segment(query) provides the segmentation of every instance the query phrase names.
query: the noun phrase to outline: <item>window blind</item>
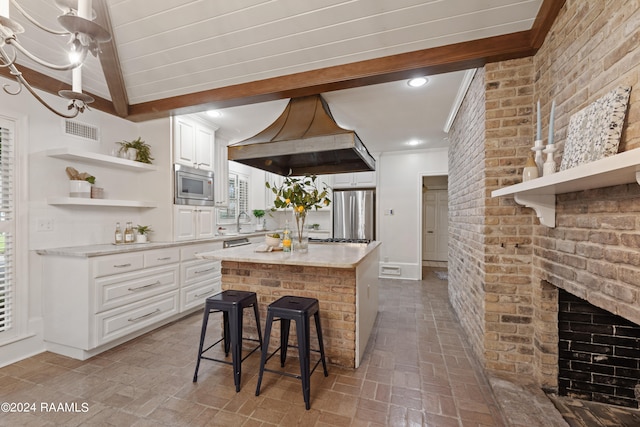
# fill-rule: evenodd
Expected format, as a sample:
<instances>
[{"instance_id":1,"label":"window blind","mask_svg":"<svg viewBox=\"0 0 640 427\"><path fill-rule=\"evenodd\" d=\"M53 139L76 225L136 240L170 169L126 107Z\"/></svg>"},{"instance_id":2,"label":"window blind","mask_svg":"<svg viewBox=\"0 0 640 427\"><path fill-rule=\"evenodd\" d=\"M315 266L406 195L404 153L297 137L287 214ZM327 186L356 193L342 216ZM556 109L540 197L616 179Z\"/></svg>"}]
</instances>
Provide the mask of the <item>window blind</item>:
<instances>
[{"instance_id":1,"label":"window blind","mask_svg":"<svg viewBox=\"0 0 640 427\"><path fill-rule=\"evenodd\" d=\"M249 184L247 179L239 175L238 180L238 205L239 209L238 214L243 211L248 213L248 190Z\"/></svg>"},{"instance_id":2,"label":"window blind","mask_svg":"<svg viewBox=\"0 0 640 427\"><path fill-rule=\"evenodd\" d=\"M14 300L14 262L15 210L14 177L14 153L13 128L11 124L0 119L0 333L7 331L12 327Z\"/></svg>"},{"instance_id":3,"label":"window blind","mask_svg":"<svg viewBox=\"0 0 640 427\"><path fill-rule=\"evenodd\" d=\"M248 177L235 173L229 173L229 193L228 191L229 202L227 208L217 210L218 214L218 223L224 224L235 223L239 214L243 211L250 215L248 211L249 207L249 186ZM251 221L251 217L244 217L240 219L243 224Z\"/></svg>"}]
</instances>

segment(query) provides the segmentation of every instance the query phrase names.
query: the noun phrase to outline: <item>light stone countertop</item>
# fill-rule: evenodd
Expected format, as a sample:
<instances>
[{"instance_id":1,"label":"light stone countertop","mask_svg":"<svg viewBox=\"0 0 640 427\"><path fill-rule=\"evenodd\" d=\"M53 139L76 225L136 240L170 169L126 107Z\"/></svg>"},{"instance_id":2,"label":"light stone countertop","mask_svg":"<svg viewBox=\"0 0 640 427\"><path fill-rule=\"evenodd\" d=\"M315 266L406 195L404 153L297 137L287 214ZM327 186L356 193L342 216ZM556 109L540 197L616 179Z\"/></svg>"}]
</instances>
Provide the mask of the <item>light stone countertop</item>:
<instances>
[{"instance_id":1,"label":"light stone countertop","mask_svg":"<svg viewBox=\"0 0 640 427\"><path fill-rule=\"evenodd\" d=\"M255 244L201 253L196 256L200 258L224 261L248 262L252 263L296 265L338 268L354 268L379 246L382 242L374 241L367 245L350 243L310 243L307 253L275 251L271 252L255 252L265 244Z\"/></svg>"},{"instance_id":2,"label":"light stone countertop","mask_svg":"<svg viewBox=\"0 0 640 427\"><path fill-rule=\"evenodd\" d=\"M116 244L101 244L77 246L53 248L41 249L37 249L36 253L40 255L48 255L78 257L93 257L142 251L154 249L162 249L197 244L202 244L232 240L245 237L249 238L263 235L269 231L261 231L259 232L245 233L217 236L210 239L193 240L174 242L159 242L139 243L115 245Z\"/></svg>"}]
</instances>

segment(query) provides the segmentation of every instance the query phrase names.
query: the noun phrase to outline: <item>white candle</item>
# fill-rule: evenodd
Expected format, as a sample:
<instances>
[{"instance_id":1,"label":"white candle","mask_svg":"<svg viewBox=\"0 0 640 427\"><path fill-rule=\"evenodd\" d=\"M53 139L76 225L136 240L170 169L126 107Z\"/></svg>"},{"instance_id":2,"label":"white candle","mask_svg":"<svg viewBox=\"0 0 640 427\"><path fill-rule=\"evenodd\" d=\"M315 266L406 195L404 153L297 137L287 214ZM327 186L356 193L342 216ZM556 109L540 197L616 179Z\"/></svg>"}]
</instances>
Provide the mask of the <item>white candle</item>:
<instances>
[{"instance_id":1,"label":"white candle","mask_svg":"<svg viewBox=\"0 0 640 427\"><path fill-rule=\"evenodd\" d=\"M548 144L553 144L553 137L554 125L555 105L555 100L553 100L551 110L549 124L549 129Z\"/></svg>"},{"instance_id":2,"label":"white candle","mask_svg":"<svg viewBox=\"0 0 640 427\"><path fill-rule=\"evenodd\" d=\"M9 1L11 0L0 0L0 16L7 17L5 18L10 18L9 11Z\"/></svg>"},{"instance_id":3,"label":"white candle","mask_svg":"<svg viewBox=\"0 0 640 427\"><path fill-rule=\"evenodd\" d=\"M82 93L82 68L83 67L79 66L72 70L72 90L73 92Z\"/></svg>"},{"instance_id":4,"label":"white candle","mask_svg":"<svg viewBox=\"0 0 640 427\"><path fill-rule=\"evenodd\" d=\"M537 127L536 140L541 140L541 118L540 105L540 101L538 98L537 105Z\"/></svg>"},{"instance_id":5,"label":"white candle","mask_svg":"<svg viewBox=\"0 0 640 427\"><path fill-rule=\"evenodd\" d=\"M79 17L91 20L91 0L79 0L78 3L78 8L77 12Z\"/></svg>"}]
</instances>

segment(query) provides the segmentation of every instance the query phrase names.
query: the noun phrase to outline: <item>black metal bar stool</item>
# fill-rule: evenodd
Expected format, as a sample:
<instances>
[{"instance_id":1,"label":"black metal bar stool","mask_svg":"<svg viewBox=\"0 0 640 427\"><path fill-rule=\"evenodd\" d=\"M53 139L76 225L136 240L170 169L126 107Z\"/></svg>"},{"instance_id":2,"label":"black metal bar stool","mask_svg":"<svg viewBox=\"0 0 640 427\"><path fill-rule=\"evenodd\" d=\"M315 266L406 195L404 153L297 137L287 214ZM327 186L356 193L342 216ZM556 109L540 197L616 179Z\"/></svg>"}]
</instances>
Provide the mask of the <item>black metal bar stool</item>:
<instances>
[{"instance_id":1,"label":"black metal bar stool","mask_svg":"<svg viewBox=\"0 0 640 427\"><path fill-rule=\"evenodd\" d=\"M192 382L196 382L201 359L205 359L232 365L233 367L236 392L240 391L241 371L241 364L246 358L262 346L262 337L256 293L236 290L227 290L206 298L197 362ZM258 336L258 346L254 347L243 359L242 354L243 330L243 309L253 306ZM203 350L209 315L218 312L223 312L223 337ZM202 355L224 340L225 356L228 356L230 347L232 355L232 362ZM257 341L247 338L243 338L248 340Z\"/></svg>"},{"instance_id":2,"label":"black metal bar stool","mask_svg":"<svg viewBox=\"0 0 640 427\"><path fill-rule=\"evenodd\" d=\"M310 410L310 376L315 370L320 362L322 362L325 377L328 376L325 358L322 334L319 315L319 304L318 299L292 296L283 296L268 306L265 330L265 338L261 354L260 368L256 391L256 397L260 394L261 383L264 371L276 373L295 378L301 379L306 410ZM296 327L300 365L300 376L277 370L272 370L265 368L266 362L280 350L281 367L284 367L287 353L290 323L291 319L296 322ZM268 356L268 349L272 324L274 320L279 320L281 324L281 337L280 346ZM310 323L308 319L314 315L317 336L319 344L319 350L310 350ZM312 370L310 370L310 351L319 352L320 358L315 364Z\"/></svg>"}]
</instances>

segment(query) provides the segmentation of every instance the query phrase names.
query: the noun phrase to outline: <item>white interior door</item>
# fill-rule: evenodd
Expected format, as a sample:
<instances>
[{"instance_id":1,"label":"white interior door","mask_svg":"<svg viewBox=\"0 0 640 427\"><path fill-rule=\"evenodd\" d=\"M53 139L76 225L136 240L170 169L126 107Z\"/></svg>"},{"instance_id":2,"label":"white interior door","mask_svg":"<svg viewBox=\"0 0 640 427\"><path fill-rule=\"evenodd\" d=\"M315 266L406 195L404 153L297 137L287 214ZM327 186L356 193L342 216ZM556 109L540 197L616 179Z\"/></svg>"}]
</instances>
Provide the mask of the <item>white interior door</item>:
<instances>
[{"instance_id":1,"label":"white interior door","mask_svg":"<svg viewBox=\"0 0 640 427\"><path fill-rule=\"evenodd\" d=\"M448 241L448 197L447 190L429 190L424 194L423 203L423 260L428 261L447 261Z\"/></svg>"}]
</instances>

